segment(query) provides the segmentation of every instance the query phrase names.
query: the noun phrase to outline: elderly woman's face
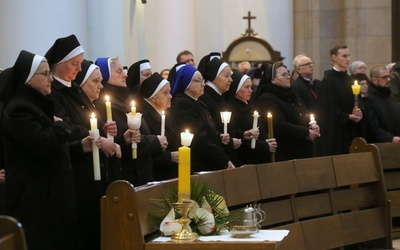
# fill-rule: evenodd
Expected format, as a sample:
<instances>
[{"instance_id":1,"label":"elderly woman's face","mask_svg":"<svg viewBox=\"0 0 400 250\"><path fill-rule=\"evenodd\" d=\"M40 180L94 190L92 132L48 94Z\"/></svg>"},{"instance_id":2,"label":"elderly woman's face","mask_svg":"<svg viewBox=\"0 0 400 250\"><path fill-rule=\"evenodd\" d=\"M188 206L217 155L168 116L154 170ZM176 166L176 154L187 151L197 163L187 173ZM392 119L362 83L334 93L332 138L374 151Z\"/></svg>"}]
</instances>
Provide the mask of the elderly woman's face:
<instances>
[{"instance_id":1,"label":"elderly woman's face","mask_svg":"<svg viewBox=\"0 0 400 250\"><path fill-rule=\"evenodd\" d=\"M37 70L29 82L29 85L43 95L47 95L51 93L51 83L53 80L52 76L50 75L50 71L49 64L46 62L42 62L39 66Z\"/></svg>"},{"instance_id":2,"label":"elderly woman's face","mask_svg":"<svg viewBox=\"0 0 400 250\"><path fill-rule=\"evenodd\" d=\"M353 74L356 74L361 73L366 74L367 72L367 70L365 64L359 64L354 70Z\"/></svg>"},{"instance_id":3,"label":"elderly woman's face","mask_svg":"<svg viewBox=\"0 0 400 250\"><path fill-rule=\"evenodd\" d=\"M280 67L276 69L276 72L274 78L272 79L272 83L280 87L285 88L290 88L290 79L291 75L285 67Z\"/></svg>"},{"instance_id":4,"label":"elderly woman's face","mask_svg":"<svg viewBox=\"0 0 400 250\"><path fill-rule=\"evenodd\" d=\"M359 82L360 87L361 85L360 90L361 94L365 94L364 95L368 93L368 86L369 88L368 83L366 80L363 80Z\"/></svg>"},{"instance_id":5,"label":"elderly woman's face","mask_svg":"<svg viewBox=\"0 0 400 250\"><path fill-rule=\"evenodd\" d=\"M127 75L124 70L122 65L119 61L115 62L117 63L111 64L111 75L108 83L115 86L126 87L126 79Z\"/></svg>"},{"instance_id":6,"label":"elderly woman's face","mask_svg":"<svg viewBox=\"0 0 400 250\"><path fill-rule=\"evenodd\" d=\"M150 100L155 108L159 111L165 110L171 106L171 101L172 97L170 93L170 85L168 82L166 85L162 87L160 91L153 97Z\"/></svg>"},{"instance_id":7,"label":"elderly woman's face","mask_svg":"<svg viewBox=\"0 0 400 250\"><path fill-rule=\"evenodd\" d=\"M195 99L197 100L198 98L204 94L204 87L205 85L204 80L200 72L196 72L193 77L188 89L187 88L186 92Z\"/></svg>"},{"instance_id":8,"label":"elderly woman's face","mask_svg":"<svg viewBox=\"0 0 400 250\"><path fill-rule=\"evenodd\" d=\"M232 72L230 67L228 66L221 71L221 72L213 81L213 83L218 89L221 93L224 93L228 91L231 84L233 80L232 80L231 76Z\"/></svg>"},{"instance_id":9,"label":"elderly woman's face","mask_svg":"<svg viewBox=\"0 0 400 250\"><path fill-rule=\"evenodd\" d=\"M103 87L102 83L101 82L103 78L100 71L97 67L92 73L88 79L81 87L90 100L93 101L97 99L98 99L100 92Z\"/></svg>"},{"instance_id":10,"label":"elderly woman's face","mask_svg":"<svg viewBox=\"0 0 400 250\"><path fill-rule=\"evenodd\" d=\"M151 69L146 69L142 71L141 70L140 83L141 85L145 79L149 78L152 74L152 73Z\"/></svg>"},{"instance_id":11,"label":"elderly woman's face","mask_svg":"<svg viewBox=\"0 0 400 250\"><path fill-rule=\"evenodd\" d=\"M81 65L84 59L84 53L82 53L65 62L56 65L54 69L54 75L66 81L73 81L76 77L77 74L82 70Z\"/></svg>"},{"instance_id":12,"label":"elderly woman's face","mask_svg":"<svg viewBox=\"0 0 400 250\"><path fill-rule=\"evenodd\" d=\"M251 87L252 85L251 79L249 77L243 84L239 90L236 94L235 97L244 102L247 102L250 98L253 91Z\"/></svg>"}]
</instances>

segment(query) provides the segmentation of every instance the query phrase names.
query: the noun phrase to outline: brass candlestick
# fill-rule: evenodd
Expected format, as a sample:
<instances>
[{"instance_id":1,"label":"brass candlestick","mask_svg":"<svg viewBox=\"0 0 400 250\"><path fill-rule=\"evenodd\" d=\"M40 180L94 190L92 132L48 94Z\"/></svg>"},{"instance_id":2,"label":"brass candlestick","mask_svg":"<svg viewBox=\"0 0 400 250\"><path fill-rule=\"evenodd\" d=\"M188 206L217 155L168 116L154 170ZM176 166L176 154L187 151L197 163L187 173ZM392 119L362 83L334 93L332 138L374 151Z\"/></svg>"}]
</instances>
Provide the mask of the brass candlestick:
<instances>
[{"instance_id":1,"label":"brass candlestick","mask_svg":"<svg viewBox=\"0 0 400 250\"><path fill-rule=\"evenodd\" d=\"M181 202L172 203L172 205L182 216L179 220L179 222L182 226L182 230L178 233L173 234L171 237L172 240L177 241L193 241L198 238L198 236L195 232L191 232L187 230L191 221L187 216L188 213L190 209L193 205L193 202L185 200Z\"/></svg>"}]
</instances>

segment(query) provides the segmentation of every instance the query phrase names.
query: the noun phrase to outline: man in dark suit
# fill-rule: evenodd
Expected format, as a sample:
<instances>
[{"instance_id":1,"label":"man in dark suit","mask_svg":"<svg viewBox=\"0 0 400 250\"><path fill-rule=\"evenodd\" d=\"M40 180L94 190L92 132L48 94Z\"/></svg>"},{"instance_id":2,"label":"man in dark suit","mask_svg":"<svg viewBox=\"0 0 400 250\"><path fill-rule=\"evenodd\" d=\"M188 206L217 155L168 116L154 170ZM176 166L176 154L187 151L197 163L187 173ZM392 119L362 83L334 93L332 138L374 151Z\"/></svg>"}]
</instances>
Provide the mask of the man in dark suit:
<instances>
[{"instance_id":1,"label":"man in dark suit","mask_svg":"<svg viewBox=\"0 0 400 250\"><path fill-rule=\"evenodd\" d=\"M294 70L298 73L299 77L292 83L292 88L295 93L303 100L307 108L311 113L315 113L316 111L318 97L318 93L321 83L321 81L313 77L314 69L314 62L310 58L303 54L300 54L295 57L293 61Z\"/></svg>"}]
</instances>

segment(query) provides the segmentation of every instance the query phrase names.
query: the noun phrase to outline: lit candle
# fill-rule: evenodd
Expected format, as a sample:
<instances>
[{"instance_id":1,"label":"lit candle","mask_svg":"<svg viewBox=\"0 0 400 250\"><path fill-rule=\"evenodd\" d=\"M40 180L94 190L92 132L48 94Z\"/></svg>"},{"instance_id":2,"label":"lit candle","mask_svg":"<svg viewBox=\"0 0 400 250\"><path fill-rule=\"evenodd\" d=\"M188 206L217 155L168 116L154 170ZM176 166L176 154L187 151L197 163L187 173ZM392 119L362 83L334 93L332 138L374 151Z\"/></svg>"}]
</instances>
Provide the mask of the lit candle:
<instances>
[{"instance_id":1,"label":"lit candle","mask_svg":"<svg viewBox=\"0 0 400 250\"><path fill-rule=\"evenodd\" d=\"M354 83L355 84L351 86L352 88L353 93L355 97L355 108L358 108L358 97L357 97L360 93L360 87L361 87L355 79Z\"/></svg>"},{"instance_id":2,"label":"lit candle","mask_svg":"<svg viewBox=\"0 0 400 250\"><path fill-rule=\"evenodd\" d=\"M256 111L254 111L253 118L253 130L255 131L257 129L258 123L259 113ZM256 140L257 139L253 138L251 140L251 148L254 149L256 144Z\"/></svg>"},{"instance_id":3,"label":"lit candle","mask_svg":"<svg viewBox=\"0 0 400 250\"><path fill-rule=\"evenodd\" d=\"M141 118L142 114L140 113L135 113L135 115L132 115L132 111L131 113L127 113L127 120L129 129L135 130L136 129L140 129L141 123ZM137 143L133 141L132 142L132 157L133 159L137 159Z\"/></svg>"},{"instance_id":4,"label":"lit candle","mask_svg":"<svg viewBox=\"0 0 400 250\"><path fill-rule=\"evenodd\" d=\"M112 115L111 104L109 96L106 95L105 97L106 101L105 103L106 105L106 114L107 122L113 121L112 120Z\"/></svg>"},{"instance_id":5,"label":"lit candle","mask_svg":"<svg viewBox=\"0 0 400 250\"><path fill-rule=\"evenodd\" d=\"M136 114L136 110L135 103L132 99L131 106L132 104L131 109L131 114L134 115Z\"/></svg>"},{"instance_id":6,"label":"lit candle","mask_svg":"<svg viewBox=\"0 0 400 250\"><path fill-rule=\"evenodd\" d=\"M185 199L190 199L190 178L191 168L190 164L191 158L190 159L191 152L189 147L193 138L193 134L189 133L187 129L186 132L181 132L181 143L183 146L178 149L178 164L179 162L178 169L178 202L182 202Z\"/></svg>"},{"instance_id":7,"label":"lit candle","mask_svg":"<svg viewBox=\"0 0 400 250\"><path fill-rule=\"evenodd\" d=\"M268 129L268 138L270 139L274 138L273 127L273 118L271 113L269 112L267 113ZM271 162L275 162L275 155L272 151L271 156Z\"/></svg>"},{"instance_id":8,"label":"lit candle","mask_svg":"<svg viewBox=\"0 0 400 250\"><path fill-rule=\"evenodd\" d=\"M270 139L274 138L273 127L273 118L271 113L269 112L267 113L268 127L268 138Z\"/></svg>"},{"instance_id":9,"label":"lit candle","mask_svg":"<svg viewBox=\"0 0 400 250\"><path fill-rule=\"evenodd\" d=\"M225 112L220 112L222 122L224 125L224 132L222 133L227 134L227 125L230 121L231 116L231 112L223 111Z\"/></svg>"},{"instance_id":10,"label":"lit candle","mask_svg":"<svg viewBox=\"0 0 400 250\"><path fill-rule=\"evenodd\" d=\"M108 95L105 96L106 102L105 101L106 106L106 110L107 122L108 123L112 121L112 112L110 99ZM114 140L113 136L107 133L107 138L112 141Z\"/></svg>"},{"instance_id":11,"label":"lit candle","mask_svg":"<svg viewBox=\"0 0 400 250\"><path fill-rule=\"evenodd\" d=\"M161 136L165 136L165 114L163 110L161 113Z\"/></svg>"},{"instance_id":12,"label":"lit candle","mask_svg":"<svg viewBox=\"0 0 400 250\"><path fill-rule=\"evenodd\" d=\"M317 124L315 118L313 114L310 114L310 122L309 123L312 129L316 124Z\"/></svg>"},{"instance_id":13,"label":"lit candle","mask_svg":"<svg viewBox=\"0 0 400 250\"><path fill-rule=\"evenodd\" d=\"M92 113L90 121L91 127L90 135L95 138L94 139L92 142L92 148L93 164L94 176L94 180L101 180L100 170L100 166L99 149L95 142L99 137L99 131L97 128L97 120L94 113Z\"/></svg>"},{"instance_id":14,"label":"lit candle","mask_svg":"<svg viewBox=\"0 0 400 250\"><path fill-rule=\"evenodd\" d=\"M361 87L358 83L356 79L354 82L354 85L352 85L352 90L354 95L359 95L360 93L360 87Z\"/></svg>"}]
</instances>

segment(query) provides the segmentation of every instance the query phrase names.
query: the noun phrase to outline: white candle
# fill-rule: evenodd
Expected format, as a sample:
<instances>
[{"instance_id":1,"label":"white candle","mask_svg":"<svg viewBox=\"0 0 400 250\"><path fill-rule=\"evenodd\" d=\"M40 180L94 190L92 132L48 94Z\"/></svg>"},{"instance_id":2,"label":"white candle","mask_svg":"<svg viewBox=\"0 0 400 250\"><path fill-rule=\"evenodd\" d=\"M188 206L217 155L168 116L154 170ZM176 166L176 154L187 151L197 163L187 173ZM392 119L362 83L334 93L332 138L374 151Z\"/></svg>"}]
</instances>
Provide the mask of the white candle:
<instances>
[{"instance_id":1,"label":"white candle","mask_svg":"<svg viewBox=\"0 0 400 250\"><path fill-rule=\"evenodd\" d=\"M132 111L131 113L127 113L127 117L128 127L133 130L138 129L140 128L141 124L141 118L142 114L140 113L135 113L135 115L132 114ZM137 143L134 141L132 141L132 157L133 159L137 159Z\"/></svg>"},{"instance_id":2,"label":"white candle","mask_svg":"<svg viewBox=\"0 0 400 250\"><path fill-rule=\"evenodd\" d=\"M111 122L112 120L112 112L110 99L108 95L105 96L106 102L105 101L106 107L106 113L107 123ZM107 138L112 141L114 141L114 137L108 133L107 134Z\"/></svg>"},{"instance_id":3,"label":"white candle","mask_svg":"<svg viewBox=\"0 0 400 250\"><path fill-rule=\"evenodd\" d=\"M227 134L227 125L230 121L231 116L231 112L223 111L224 112L220 112L221 116L222 123L224 124L224 132L222 133Z\"/></svg>"},{"instance_id":4,"label":"white candle","mask_svg":"<svg viewBox=\"0 0 400 250\"><path fill-rule=\"evenodd\" d=\"M100 169L100 164L99 149L95 142L99 137L99 131L97 128L97 120L94 113L92 113L90 121L91 127L90 135L95 139L92 142L92 150L93 164L94 176L94 180L101 180Z\"/></svg>"},{"instance_id":5,"label":"white candle","mask_svg":"<svg viewBox=\"0 0 400 250\"><path fill-rule=\"evenodd\" d=\"M165 136L165 114L163 110L161 113L161 136Z\"/></svg>"},{"instance_id":6,"label":"white candle","mask_svg":"<svg viewBox=\"0 0 400 250\"><path fill-rule=\"evenodd\" d=\"M316 124L317 124L315 118L313 114L310 114L310 122L309 123L312 129Z\"/></svg>"},{"instance_id":7,"label":"white candle","mask_svg":"<svg viewBox=\"0 0 400 250\"><path fill-rule=\"evenodd\" d=\"M259 115L257 111L254 111L253 118L253 128L254 132L256 130L258 125L258 121ZM256 144L256 140L257 139L253 138L251 140L251 148L254 149Z\"/></svg>"}]
</instances>

